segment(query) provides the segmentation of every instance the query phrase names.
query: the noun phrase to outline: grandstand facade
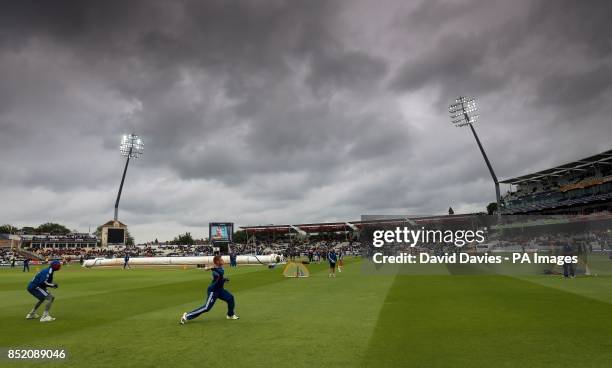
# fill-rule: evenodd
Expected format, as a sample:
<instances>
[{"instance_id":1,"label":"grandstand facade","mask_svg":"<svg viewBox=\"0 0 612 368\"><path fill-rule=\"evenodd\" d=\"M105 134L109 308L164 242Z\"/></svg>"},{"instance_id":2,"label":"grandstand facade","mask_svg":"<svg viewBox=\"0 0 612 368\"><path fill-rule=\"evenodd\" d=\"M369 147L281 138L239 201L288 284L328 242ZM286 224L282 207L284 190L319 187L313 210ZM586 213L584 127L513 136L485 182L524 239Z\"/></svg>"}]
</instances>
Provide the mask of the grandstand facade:
<instances>
[{"instance_id":1,"label":"grandstand facade","mask_svg":"<svg viewBox=\"0 0 612 368\"><path fill-rule=\"evenodd\" d=\"M604 211L612 211L612 149L604 152L579 160L545 170L501 181L502 183L511 185L511 190L503 197L501 213L506 215L513 214L558 214L581 215Z\"/></svg>"},{"instance_id":2,"label":"grandstand facade","mask_svg":"<svg viewBox=\"0 0 612 368\"><path fill-rule=\"evenodd\" d=\"M21 247L34 250L39 249L56 249L60 250L75 249L89 249L97 247L98 241L96 236L88 234L83 234L73 233L75 234L61 235L21 235Z\"/></svg>"},{"instance_id":3,"label":"grandstand facade","mask_svg":"<svg viewBox=\"0 0 612 368\"><path fill-rule=\"evenodd\" d=\"M21 243L21 239L20 236L11 234L0 234L0 248L15 248L19 247Z\"/></svg>"},{"instance_id":4,"label":"grandstand facade","mask_svg":"<svg viewBox=\"0 0 612 368\"><path fill-rule=\"evenodd\" d=\"M240 226L241 229L246 232L248 242L261 241L275 241L281 239L286 239L292 235L299 236L306 236L314 240L318 237L327 238L334 236L339 239L348 241L353 240L364 227L371 226L422 226L436 224L442 224L449 225L454 224L471 225L475 218L480 214L474 213L447 215L429 216L411 216L403 218L386 218L375 216L363 220L359 220L343 222L331 222L276 225Z\"/></svg>"}]
</instances>

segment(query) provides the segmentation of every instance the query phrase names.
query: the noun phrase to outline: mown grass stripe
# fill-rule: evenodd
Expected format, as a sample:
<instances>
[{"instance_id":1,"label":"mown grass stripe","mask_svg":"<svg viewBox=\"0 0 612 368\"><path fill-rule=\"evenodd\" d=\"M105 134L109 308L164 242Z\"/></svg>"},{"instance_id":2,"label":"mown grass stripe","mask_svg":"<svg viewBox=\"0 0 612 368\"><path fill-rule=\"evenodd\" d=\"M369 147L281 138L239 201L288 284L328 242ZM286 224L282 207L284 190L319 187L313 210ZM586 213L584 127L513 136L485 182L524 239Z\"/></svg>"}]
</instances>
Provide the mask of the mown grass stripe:
<instances>
[{"instance_id":1,"label":"mown grass stripe","mask_svg":"<svg viewBox=\"0 0 612 368\"><path fill-rule=\"evenodd\" d=\"M505 276L400 276L396 278L388 295L375 331L370 342L366 359L362 362L362 366L400 365L404 366L451 367L461 366L480 367L515 367L519 366L540 367L550 367L559 362L572 366L607 367L612 359L612 345L609 339L609 333L612 329L612 320L601 317L612 312L611 305Z\"/></svg>"}]
</instances>

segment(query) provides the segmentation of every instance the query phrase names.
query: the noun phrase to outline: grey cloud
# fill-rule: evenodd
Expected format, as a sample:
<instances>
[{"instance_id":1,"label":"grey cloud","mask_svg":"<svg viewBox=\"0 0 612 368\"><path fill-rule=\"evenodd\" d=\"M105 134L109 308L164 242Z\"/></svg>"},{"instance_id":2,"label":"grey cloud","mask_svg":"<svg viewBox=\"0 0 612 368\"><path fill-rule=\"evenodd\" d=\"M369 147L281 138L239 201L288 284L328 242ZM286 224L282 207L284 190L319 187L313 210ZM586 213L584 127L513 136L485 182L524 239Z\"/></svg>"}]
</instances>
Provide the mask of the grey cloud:
<instances>
[{"instance_id":1,"label":"grey cloud","mask_svg":"<svg viewBox=\"0 0 612 368\"><path fill-rule=\"evenodd\" d=\"M610 68L609 56L612 49L612 42L609 36L612 31L612 27L606 14L610 13L610 3L605 1L583 2L571 1L539 1L532 2L520 1L510 3L481 1L448 3L444 2L424 2L406 18L404 27L414 27L422 31L429 43L418 56L409 58L398 71L390 83L390 88L397 91L414 91L429 85L438 85L442 92L440 98L441 106L461 92L481 96L509 87L510 83L523 82L531 84L536 88L534 103L539 107L549 104L578 106L584 100L592 101L609 88L610 82L605 72ZM520 16L506 17L504 12L507 8L524 9ZM454 25L449 30L444 26L448 24Z\"/></svg>"},{"instance_id":2,"label":"grey cloud","mask_svg":"<svg viewBox=\"0 0 612 368\"><path fill-rule=\"evenodd\" d=\"M574 108L579 105L595 105L605 102L604 95L612 89L612 66L602 66L591 70L561 76L559 75L554 75L546 77L539 86L539 90L537 104L544 106L565 106L569 104Z\"/></svg>"},{"instance_id":3,"label":"grey cloud","mask_svg":"<svg viewBox=\"0 0 612 368\"><path fill-rule=\"evenodd\" d=\"M421 88L426 84L435 83L441 83L444 90L449 90L450 94L444 94L445 97L456 95L462 91L470 91L475 94L483 94L500 87L507 81L496 75L490 74L480 69L485 62L489 48L487 44L482 42L482 36L461 36L453 34L441 39L431 51L422 55L415 60L408 61L400 70L391 84L391 88L399 91L406 90L410 91Z\"/></svg>"},{"instance_id":4,"label":"grey cloud","mask_svg":"<svg viewBox=\"0 0 612 368\"><path fill-rule=\"evenodd\" d=\"M373 88L372 84L380 83L384 76L387 68L386 63L379 58L375 58L361 51L329 52L324 51L321 55L316 55L313 59L310 73L306 81L314 90L318 90L326 88L333 90L344 88L357 89L364 89Z\"/></svg>"},{"instance_id":5,"label":"grey cloud","mask_svg":"<svg viewBox=\"0 0 612 368\"><path fill-rule=\"evenodd\" d=\"M270 223L351 219L367 212L440 213L449 207L482 210L493 194L488 173L468 131L451 128L445 106L458 94L472 94L479 98L483 123L477 128L500 177L514 176L609 147L610 50L609 2L543 1L424 1L417 5L403 2L276 1L264 2L220 1L21 1L4 4L0 19L0 171L13 173L0 177L0 200L7 205L0 222L40 223L48 220L95 227L109 218L123 163L116 150L121 133L136 132L145 139L145 156L130 166L120 213L141 241L196 229L210 220L228 219L241 223ZM579 112L580 124L569 124L569 111Z\"/></svg>"}]
</instances>

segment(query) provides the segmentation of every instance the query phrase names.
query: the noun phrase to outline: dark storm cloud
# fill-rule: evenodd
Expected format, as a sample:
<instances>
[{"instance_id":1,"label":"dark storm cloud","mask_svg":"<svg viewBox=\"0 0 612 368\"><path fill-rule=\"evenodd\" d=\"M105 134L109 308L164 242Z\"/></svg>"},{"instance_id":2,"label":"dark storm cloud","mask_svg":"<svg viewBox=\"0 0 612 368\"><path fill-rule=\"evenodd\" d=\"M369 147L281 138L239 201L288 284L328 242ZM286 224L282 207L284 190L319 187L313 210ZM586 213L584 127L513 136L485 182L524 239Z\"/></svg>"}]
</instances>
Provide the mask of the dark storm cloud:
<instances>
[{"instance_id":1,"label":"dark storm cloud","mask_svg":"<svg viewBox=\"0 0 612 368\"><path fill-rule=\"evenodd\" d=\"M444 103L463 91L480 96L497 92L513 81L529 80L537 90L534 105L576 106L599 97L610 88L609 70L612 47L612 25L608 16L612 11L612 4L607 1L584 2L569 0L565 1L516 1L511 4L497 1L459 1L455 2L425 1L400 24L407 28L413 27L422 31L427 42L418 56L409 58L391 81L390 88L399 91L417 90L427 85L436 84L443 91L440 97ZM525 9L518 16L510 17L504 12L508 7ZM451 29L444 29L444 24L455 24ZM440 32L431 32L440 27Z\"/></svg>"},{"instance_id":2,"label":"dark storm cloud","mask_svg":"<svg viewBox=\"0 0 612 368\"><path fill-rule=\"evenodd\" d=\"M325 51L320 55L315 55L313 58L312 70L306 81L316 90L327 87L333 90L345 87L354 88L371 88L373 83L378 83L384 75L386 70L386 63L380 59L374 58L363 52L359 51L337 52L333 51L331 52Z\"/></svg>"},{"instance_id":3,"label":"dark storm cloud","mask_svg":"<svg viewBox=\"0 0 612 368\"><path fill-rule=\"evenodd\" d=\"M597 105L603 103L602 99L605 93L612 91L612 67L607 65L597 67L594 69L581 72L568 73L567 75L551 75L544 78L539 86L537 103L543 106L567 106L573 108L584 104L597 108Z\"/></svg>"},{"instance_id":4,"label":"dark storm cloud","mask_svg":"<svg viewBox=\"0 0 612 368\"><path fill-rule=\"evenodd\" d=\"M391 84L391 88L398 91L406 90L410 91L419 89L426 85L433 84L440 84L442 89L449 92L443 94L443 100L446 104L450 97L457 95L455 91L468 90L475 94L480 95L501 87L508 79L485 70L480 70L488 56L489 49L487 44L482 42L486 37L482 35L478 36L471 35L465 36L450 34L439 40L431 50L408 62L399 70L398 74Z\"/></svg>"},{"instance_id":5,"label":"dark storm cloud","mask_svg":"<svg viewBox=\"0 0 612 368\"><path fill-rule=\"evenodd\" d=\"M517 175L608 148L612 45L608 1L423 1L419 3L358 1L277 1L22 1L3 4L0 16L0 170L12 173L0 177L0 200L10 203L0 221L26 223L51 220L68 222L77 227L96 226L108 218L123 162L116 152L119 135L133 131L145 137L145 155L130 168L121 212L145 241L162 226L161 237L199 228L209 220L231 219L241 223L347 220L369 212L440 213L451 205L458 211L481 210L492 197L490 178L468 131L450 128L445 106L460 93L478 96L484 123L477 127L501 178ZM559 146L568 147L551 156Z\"/></svg>"}]
</instances>

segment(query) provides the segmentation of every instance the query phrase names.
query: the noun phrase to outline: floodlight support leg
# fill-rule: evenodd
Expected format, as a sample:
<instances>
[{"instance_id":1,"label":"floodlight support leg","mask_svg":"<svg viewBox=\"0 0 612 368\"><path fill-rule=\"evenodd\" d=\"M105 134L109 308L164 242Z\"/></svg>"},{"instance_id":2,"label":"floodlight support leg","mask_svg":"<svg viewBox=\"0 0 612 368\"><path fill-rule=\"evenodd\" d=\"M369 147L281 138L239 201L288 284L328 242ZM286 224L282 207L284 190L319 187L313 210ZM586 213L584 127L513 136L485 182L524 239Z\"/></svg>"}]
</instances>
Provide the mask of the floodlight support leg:
<instances>
[{"instance_id":1,"label":"floodlight support leg","mask_svg":"<svg viewBox=\"0 0 612 368\"><path fill-rule=\"evenodd\" d=\"M500 214L501 208L501 201L499 181L498 180L490 162L481 143L477 134L471 123L470 122L469 126L475 138L479 148L482 154L495 185L496 196L497 206L497 213Z\"/></svg>"},{"instance_id":2,"label":"floodlight support leg","mask_svg":"<svg viewBox=\"0 0 612 368\"><path fill-rule=\"evenodd\" d=\"M118 209L121 195L128 167L130 159L131 152L131 148L129 153L128 155L124 169L120 185L115 204L114 211L114 220L117 221L118 219Z\"/></svg>"}]
</instances>

